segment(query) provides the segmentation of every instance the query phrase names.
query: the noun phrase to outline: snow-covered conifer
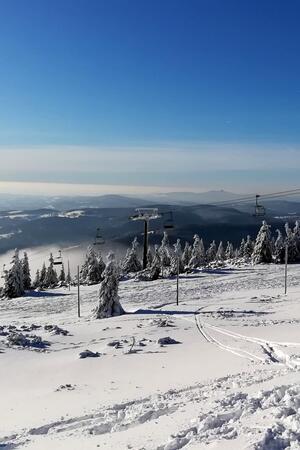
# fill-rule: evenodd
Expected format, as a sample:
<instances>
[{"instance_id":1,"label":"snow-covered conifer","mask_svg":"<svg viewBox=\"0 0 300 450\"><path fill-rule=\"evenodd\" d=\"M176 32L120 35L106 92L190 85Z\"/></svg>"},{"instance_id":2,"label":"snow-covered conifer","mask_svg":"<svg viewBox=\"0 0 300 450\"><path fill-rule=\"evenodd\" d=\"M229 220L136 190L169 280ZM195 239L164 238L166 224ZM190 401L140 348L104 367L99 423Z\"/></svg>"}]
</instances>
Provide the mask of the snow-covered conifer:
<instances>
[{"instance_id":1,"label":"snow-covered conifer","mask_svg":"<svg viewBox=\"0 0 300 450\"><path fill-rule=\"evenodd\" d=\"M199 237L196 233L194 236L194 241L191 256L189 263L189 268L193 268L192 269L200 267L204 265L205 265L205 258L206 260L205 250L203 242L203 240L199 238Z\"/></svg>"},{"instance_id":2,"label":"snow-covered conifer","mask_svg":"<svg viewBox=\"0 0 300 450\"><path fill-rule=\"evenodd\" d=\"M49 261L49 265L47 271L45 282L45 287L50 288L56 287L58 283L58 279L57 274L54 268L54 259L52 253L50 253Z\"/></svg>"},{"instance_id":3,"label":"snow-covered conifer","mask_svg":"<svg viewBox=\"0 0 300 450\"><path fill-rule=\"evenodd\" d=\"M59 277L59 281L61 284L65 284L66 280L66 277L64 268L64 264L62 264L61 269L61 271Z\"/></svg>"},{"instance_id":4,"label":"snow-covered conifer","mask_svg":"<svg viewBox=\"0 0 300 450\"><path fill-rule=\"evenodd\" d=\"M86 258L80 272L80 280L82 283L90 285L99 283L102 279L102 275L104 268L104 264L101 256L102 264L99 263L99 257L96 253L93 247L90 245L87 249Z\"/></svg>"},{"instance_id":5,"label":"snow-covered conifer","mask_svg":"<svg viewBox=\"0 0 300 450\"><path fill-rule=\"evenodd\" d=\"M192 248L188 242L186 242L185 245L182 255L182 263L184 267L190 266L189 265L192 253Z\"/></svg>"},{"instance_id":6,"label":"snow-covered conifer","mask_svg":"<svg viewBox=\"0 0 300 450\"><path fill-rule=\"evenodd\" d=\"M13 298L19 297L24 294L23 275L23 271L21 262L19 258L19 253L18 249L15 249L14 254L12 258L11 265L10 269L5 273L5 280L4 284L3 293L4 297Z\"/></svg>"},{"instance_id":7,"label":"snow-covered conifer","mask_svg":"<svg viewBox=\"0 0 300 450\"><path fill-rule=\"evenodd\" d=\"M48 286L46 286L47 270L46 268L45 261L42 266L42 268L40 272L40 279L38 288L39 287L44 288Z\"/></svg>"},{"instance_id":8,"label":"snow-covered conifer","mask_svg":"<svg viewBox=\"0 0 300 450\"><path fill-rule=\"evenodd\" d=\"M130 249L128 249L125 257L122 264L122 269L124 273L134 273L138 272L142 269L142 265L138 257L137 248L138 250L138 241L136 236L132 242L132 245Z\"/></svg>"},{"instance_id":9,"label":"snow-covered conifer","mask_svg":"<svg viewBox=\"0 0 300 450\"><path fill-rule=\"evenodd\" d=\"M278 229L276 230L277 236L277 238L274 245L274 255L273 255L275 264L276 263L283 263L285 259L285 244L284 239L280 230Z\"/></svg>"},{"instance_id":10,"label":"snow-covered conifer","mask_svg":"<svg viewBox=\"0 0 300 450\"><path fill-rule=\"evenodd\" d=\"M109 318L107 317L118 316L124 314L124 311L120 303L118 293L119 276L119 272L117 267L115 263L115 258L113 253L109 253L108 257L108 261L105 269L103 273L103 280L101 283L99 293L99 301L97 306L94 311L96 319Z\"/></svg>"},{"instance_id":11,"label":"snow-covered conifer","mask_svg":"<svg viewBox=\"0 0 300 450\"><path fill-rule=\"evenodd\" d=\"M225 254L222 241L220 241L217 252L216 256L216 260L220 262L224 261L225 257Z\"/></svg>"},{"instance_id":12,"label":"snow-covered conifer","mask_svg":"<svg viewBox=\"0 0 300 450\"><path fill-rule=\"evenodd\" d=\"M215 241L213 240L208 249L206 253L207 261L208 262L212 262L216 260L217 249Z\"/></svg>"},{"instance_id":13,"label":"snow-covered conifer","mask_svg":"<svg viewBox=\"0 0 300 450\"><path fill-rule=\"evenodd\" d=\"M36 272L36 274L33 284L33 288L35 289L40 287L40 273L39 268Z\"/></svg>"},{"instance_id":14,"label":"snow-covered conifer","mask_svg":"<svg viewBox=\"0 0 300 450\"><path fill-rule=\"evenodd\" d=\"M151 266L153 262L153 256L154 258L151 246L149 246L147 253L147 267L151 267Z\"/></svg>"},{"instance_id":15,"label":"snow-covered conifer","mask_svg":"<svg viewBox=\"0 0 300 450\"><path fill-rule=\"evenodd\" d=\"M172 275L176 275L179 269L179 273L181 273L184 271L184 267L182 263L182 251L180 239L177 239L177 241L174 245L174 251L171 258L171 265L170 272Z\"/></svg>"},{"instance_id":16,"label":"snow-covered conifer","mask_svg":"<svg viewBox=\"0 0 300 450\"><path fill-rule=\"evenodd\" d=\"M28 256L26 252L24 252L24 255L22 261L21 260L23 275L23 282L24 288L25 290L29 290L31 287L31 280L29 264Z\"/></svg>"},{"instance_id":17,"label":"snow-covered conifer","mask_svg":"<svg viewBox=\"0 0 300 450\"><path fill-rule=\"evenodd\" d=\"M292 263L296 261L298 256L297 241L294 233L291 229L288 223L285 224L286 239L286 243L288 246L288 263Z\"/></svg>"},{"instance_id":18,"label":"snow-covered conifer","mask_svg":"<svg viewBox=\"0 0 300 450\"><path fill-rule=\"evenodd\" d=\"M154 251L153 260L152 264L149 270L149 278L150 280L154 280L158 279L161 271L161 266L162 268L159 250L159 246L157 245L154 246Z\"/></svg>"},{"instance_id":19,"label":"snow-covered conifer","mask_svg":"<svg viewBox=\"0 0 300 450\"><path fill-rule=\"evenodd\" d=\"M225 256L226 260L228 260L232 259L234 255L234 251L232 243L231 244L228 240L225 252Z\"/></svg>"},{"instance_id":20,"label":"snow-covered conifer","mask_svg":"<svg viewBox=\"0 0 300 450\"><path fill-rule=\"evenodd\" d=\"M264 220L260 229L257 236L255 243L254 249L252 255L252 260L253 264L268 263L272 262L271 241L270 226Z\"/></svg>"},{"instance_id":21,"label":"snow-covered conifer","mask_svg":"<svg viewBox=\"0 0 300 450\"><path fill-rule=\"evenodd\" d=\"M246 261L250 260L253 252L254 245L251 239L250 235L248 235L246 241L244 242L244 246L243 257L244 257Z\"/></svg>"},{"instance_id":22,"label":"snow-covered conifer","mask_svg":"<svg viewBox=\"0 0 300 450\"><path fill-rule=\"evenodd\" d=\"M164 232L160 247L159 248L159 252L162 268L169 267L171 262L170 252L170 248L169 243L168 236L167 232Z\"/></svg>"},{"instance_id":23,"label":"snow-covered conifer","mask_svg":"<svg viewBox=\"0 0 300 450\"><path fill-rule=\"evenodd\" d=\"M238 250L238 255L241 259L242 258L244 257L245 243L245 239L243 238L240 244L239 251Z\"/></svg>"}]
</instances>

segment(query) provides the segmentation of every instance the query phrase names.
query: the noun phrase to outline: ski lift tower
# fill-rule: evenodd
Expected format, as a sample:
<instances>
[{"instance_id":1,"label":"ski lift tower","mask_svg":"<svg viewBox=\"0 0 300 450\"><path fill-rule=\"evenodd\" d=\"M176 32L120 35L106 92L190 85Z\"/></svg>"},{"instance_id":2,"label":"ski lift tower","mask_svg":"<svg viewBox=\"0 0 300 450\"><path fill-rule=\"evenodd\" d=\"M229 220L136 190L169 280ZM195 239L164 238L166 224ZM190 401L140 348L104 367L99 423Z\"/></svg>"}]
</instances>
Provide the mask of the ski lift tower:
<instances>
[{"instance_id":1,"label":"ski lift tower","mask_svg":"<svg viewBox=\"0 0 300 450\"><path fill-rule=\"evenodd\" d=\"M149 222L151 220L153 220L161 218L161 214L159 214L158 209L159 208L138 208L134 211L137 213L130 217L130 220L137 221L135 220L140 220L144 221L144 237L143 258L143 269L147 269L147 262L148 244Z\"/></svg>"}]
</instances>

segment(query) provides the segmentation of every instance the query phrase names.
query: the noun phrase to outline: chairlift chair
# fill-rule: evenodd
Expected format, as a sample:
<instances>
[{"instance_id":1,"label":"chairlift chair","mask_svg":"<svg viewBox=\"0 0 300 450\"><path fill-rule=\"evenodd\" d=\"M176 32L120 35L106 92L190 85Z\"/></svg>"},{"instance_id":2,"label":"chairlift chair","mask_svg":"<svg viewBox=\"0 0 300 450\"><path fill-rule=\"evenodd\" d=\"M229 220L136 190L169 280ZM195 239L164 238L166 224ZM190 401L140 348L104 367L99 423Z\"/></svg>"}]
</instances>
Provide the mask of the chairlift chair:
<instances>
[{"instance_id":1,"label":"chairlift chair","mask_svg":"<svg viewBox=\"0 0 300 450\"><path fill-rule=\"evenodd\" d=\"M56 265L62 265L63 263L62 261L62 257L61 250L59 250L59 256L55 257L54 260L53 264Z\"/></svg>"},{"instance_id":2,"label":"chairlift chair","mask_svg":"<svg viewBox=\"0 0 300 450\"><path fill-rule=\"evenodd\" d=\"M94 243L92 244L95 246L102 245L106 242L105 241L100 232L100 228L97 228L97 230Z\"/></svg>"},{"instance_id":3,"label":"chairlift chair","mask_svg":"<svg viewBox=\"0 0 300 450\"><path fill-rule=\"evenodd\" d=\"M170 229L174 229L174 224L173 213L174 212L170 211L166 213L163 213L167 216L165 220L164 221L163 228L167 230Z\"/></svg>"},{"instance_id":4,"label":"chairlift chair","mask_svg":"<svg viewBox=\"0 0 300 450\"><path fill-rule=\"evenodd\" d=\"M256 195L255 211L254 216L261 217L261 216L265 216L266 212L266 211L265 207L258 202L260 195Z\"/></svg>"}]
</instances>

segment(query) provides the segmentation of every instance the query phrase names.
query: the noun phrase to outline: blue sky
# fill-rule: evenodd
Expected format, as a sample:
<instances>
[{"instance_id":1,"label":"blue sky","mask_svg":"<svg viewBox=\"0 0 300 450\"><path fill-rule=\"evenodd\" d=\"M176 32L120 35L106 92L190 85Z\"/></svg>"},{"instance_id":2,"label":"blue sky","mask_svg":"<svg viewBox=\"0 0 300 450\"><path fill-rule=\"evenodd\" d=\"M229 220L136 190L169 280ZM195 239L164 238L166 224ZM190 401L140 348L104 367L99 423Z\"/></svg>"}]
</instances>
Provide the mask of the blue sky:
<instances>
[{"instance_id":1,"label":"blue sky","mask_svg":"<svg viewBox=\"0 0 300 450\"><path fill-rule=\"evenodd\" d=\"M299 1L255 0L49 0L0 0L0 159L6 163L0 165L0 180L8 181L122 185L145 186L198 190L222 188L243 192L258 187L262 190L296 186L300 167L300 35L299 23L300 7ZM99 166L95 169L95 152Z\"/></svg>"}]
</instances>

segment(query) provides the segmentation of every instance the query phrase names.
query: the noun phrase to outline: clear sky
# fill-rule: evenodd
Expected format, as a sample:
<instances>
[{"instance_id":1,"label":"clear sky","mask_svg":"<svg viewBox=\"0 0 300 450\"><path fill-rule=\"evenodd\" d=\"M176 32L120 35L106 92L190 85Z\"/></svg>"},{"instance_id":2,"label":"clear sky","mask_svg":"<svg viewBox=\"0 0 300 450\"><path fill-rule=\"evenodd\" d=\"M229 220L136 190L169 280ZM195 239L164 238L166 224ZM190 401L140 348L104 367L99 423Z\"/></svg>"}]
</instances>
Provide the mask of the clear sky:
<instances>
[{"instance_id":1,"label":"clear sky","mask_svg":"<svg viewBox=\"0 0 300 450\"><path fill-rule=\"evenodd\" d=\"M112 185L112 191L118 185L153 188L202 190L223 188L243 192L257 188L263 191L285 187L298 187L300 163L300 4L297 0L18 0L0 0L0 178L2 182L40 182Z\"/></svg>"}]
</instances>

